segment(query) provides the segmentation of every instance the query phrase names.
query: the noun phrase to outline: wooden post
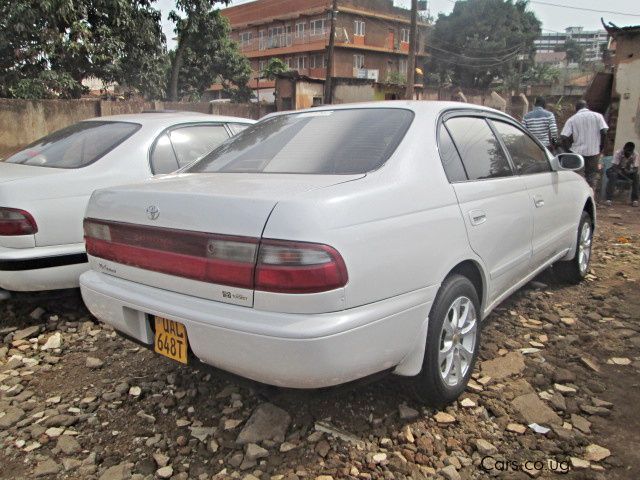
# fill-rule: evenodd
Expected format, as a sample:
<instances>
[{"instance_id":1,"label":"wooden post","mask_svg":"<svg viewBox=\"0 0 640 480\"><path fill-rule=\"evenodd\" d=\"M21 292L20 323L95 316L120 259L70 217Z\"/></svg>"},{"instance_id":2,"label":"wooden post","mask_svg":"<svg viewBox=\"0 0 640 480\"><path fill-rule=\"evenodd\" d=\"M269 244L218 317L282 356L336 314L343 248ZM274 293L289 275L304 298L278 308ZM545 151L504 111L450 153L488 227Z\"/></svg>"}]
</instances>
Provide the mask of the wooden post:
<instances>
[{"instance_id":1,"label":"wooden post","mask_svg":"<svg viewBox=\"0 0 640 480\"><path fill-rule=\"evenodd\" d=\"M332 6L331 17L330 34L327 61L327 66L325 78L325 83L324 104L332 104L332 81L334 61L335 36L336 30L336 24L338 4L338 0L333 0Z\"/></svg>"},{"instance_id":2,"label":"wooden post","mask_svg":"<svg viewBox=\"0 0 640 480\"><path fill-rule=\"evenodd\" d=\"M415 71L415 62L417 42L417 22L418 0L412 0L411 11L411 16L410 39L408 65L407 79L406 100L412 100L414 95Z\"/></svg>"}]
</instances>

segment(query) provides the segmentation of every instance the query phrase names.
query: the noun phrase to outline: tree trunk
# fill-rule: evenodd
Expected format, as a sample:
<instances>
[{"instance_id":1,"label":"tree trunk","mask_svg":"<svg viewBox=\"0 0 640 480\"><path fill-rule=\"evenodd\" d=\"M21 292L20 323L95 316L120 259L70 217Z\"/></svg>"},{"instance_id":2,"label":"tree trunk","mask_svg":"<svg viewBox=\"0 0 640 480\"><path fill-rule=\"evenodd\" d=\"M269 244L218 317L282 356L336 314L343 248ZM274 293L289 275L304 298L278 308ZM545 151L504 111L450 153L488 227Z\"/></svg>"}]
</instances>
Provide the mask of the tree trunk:
<instances>
[{"instance_id":1,"label":"tree trunk","mask_svg":"<svg viewBox=\"0 0 640 480\"><path fill-rule=\"evenodd\" d=\"M186 46L186 42L181 38L178 45L172 64L171 70L171 74L169 86L169 90L167 95L168 101L177 101L178 93L178 88L179 72L183 62L184 53Z\"/></svg>"}]
</instances>

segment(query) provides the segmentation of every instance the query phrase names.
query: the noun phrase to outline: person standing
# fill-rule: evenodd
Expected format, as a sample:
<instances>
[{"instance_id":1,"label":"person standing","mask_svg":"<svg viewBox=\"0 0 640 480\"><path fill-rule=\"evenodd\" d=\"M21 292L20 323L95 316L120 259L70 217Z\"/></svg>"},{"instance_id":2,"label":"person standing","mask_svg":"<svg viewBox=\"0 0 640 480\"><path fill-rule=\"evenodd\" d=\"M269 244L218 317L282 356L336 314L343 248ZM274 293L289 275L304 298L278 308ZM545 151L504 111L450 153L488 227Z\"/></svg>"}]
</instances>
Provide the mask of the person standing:
<instances>
[{"instance_id":1,"label":"person standing","mask_svg":"<svg viewBox=\"0 0 640 480\"><path fill-rule=\"evenodd\" d=\"M557 143L558 137L558 131L555 117L553 113L545 109L546 100L540 96L535 99L533 110L529 112L524 116L523 123L526 129L541 142L544 146L553 151Z\"/></svg>"},{"instance_id":2,"label":"person standing","mask_svg":"<svg viewBox=\"0 0 640 480\"><path fill-rule=\"evenodd\" d=\"M568 119L561 133L562 143L566 149L583 156L585 163L584 174L589 185L596 191L598 180L598 164L600 156L604 148L608 126L601 114L588 109L587 104L585 100L579 100L576 104L576 113Z\"/></svg>"},{"instance_id":3,"label":"person standing","mask_svg":"<svg viewBox=\"0 0 640 480\"><path fill-rule=\"evenodd\" d=\"M639 191L638 193L639 183L638 171L640 167L640 155L635 150L635 144L632 142L627 142L622 149L615 153L612 161L612 165L606 172L608 180L606 188L606 205L611 206L611 201L616 184L619 179L627 179L632 182L631 194L632 207L638 207Z\"/></svg>"}]
</instances>

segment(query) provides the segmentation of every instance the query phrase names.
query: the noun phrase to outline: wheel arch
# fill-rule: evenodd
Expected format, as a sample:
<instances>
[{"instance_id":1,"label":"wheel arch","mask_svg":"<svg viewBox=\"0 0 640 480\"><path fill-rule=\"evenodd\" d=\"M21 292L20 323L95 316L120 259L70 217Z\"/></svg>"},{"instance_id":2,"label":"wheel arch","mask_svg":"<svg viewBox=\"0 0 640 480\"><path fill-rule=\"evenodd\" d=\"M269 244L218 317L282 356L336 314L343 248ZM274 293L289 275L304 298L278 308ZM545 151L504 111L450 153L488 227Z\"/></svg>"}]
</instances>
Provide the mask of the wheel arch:
<instances>
[{"instance_id":1,"label":"wheel arch","mask_svg":"<svg viewBox=\"0 0 640 480\"><path fill-rule=\"evenodd\" d=\"M596 212L595 205L592 198L590 196L586 201L583 207L583 211L585 211L590 215L592 223L592 227L595 231L596 221Z\"/></svg>"},{"instance_id":2,"label":"wheel arch","mask_svg":"<svg viewBox=\"0 0 640 480\"><path fill-rule=\"evenodd\" d=\"M460 262L448 272L445 278L446 278L454 274L459 274L469 279L474 286L478 295L478 298L480 302L480 312L483 312L487 299L487 280L481 265L475 260L468 259Z\"/></svg>"}]
</instances>

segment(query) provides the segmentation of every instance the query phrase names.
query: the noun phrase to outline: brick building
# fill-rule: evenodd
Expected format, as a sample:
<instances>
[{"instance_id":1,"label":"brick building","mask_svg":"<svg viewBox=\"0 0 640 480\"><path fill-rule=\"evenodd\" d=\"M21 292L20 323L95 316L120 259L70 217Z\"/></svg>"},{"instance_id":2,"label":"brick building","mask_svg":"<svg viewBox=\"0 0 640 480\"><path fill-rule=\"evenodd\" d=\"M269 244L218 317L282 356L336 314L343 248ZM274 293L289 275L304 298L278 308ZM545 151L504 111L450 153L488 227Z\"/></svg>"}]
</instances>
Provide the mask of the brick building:
<instances>
[{"instance_id":1,"label":"brick building","mask_svg":"<svg viewBox=\"0 0 640 480\"><path fill-rule=\"evenodd\" d=\"M299 74L315 78L326 78L326 72L330 25L331 0L258 0L253 2L223 9L222 14L229 20L232 30L231 37L238 43L243 54L250 59L253 72L251 85L254 89L259 88L261 99L272 100L275 82L258 78L269 58L278 57ZM393 0L339 0L332 77L367 78L382 82L392 79L396 81L407 77L410 22L410 10L393 6ZM423 64L425 36L427 24L419 20L417 65ZM214 85L212 91L221 88Z\"/></svg>"}]
</instances>

